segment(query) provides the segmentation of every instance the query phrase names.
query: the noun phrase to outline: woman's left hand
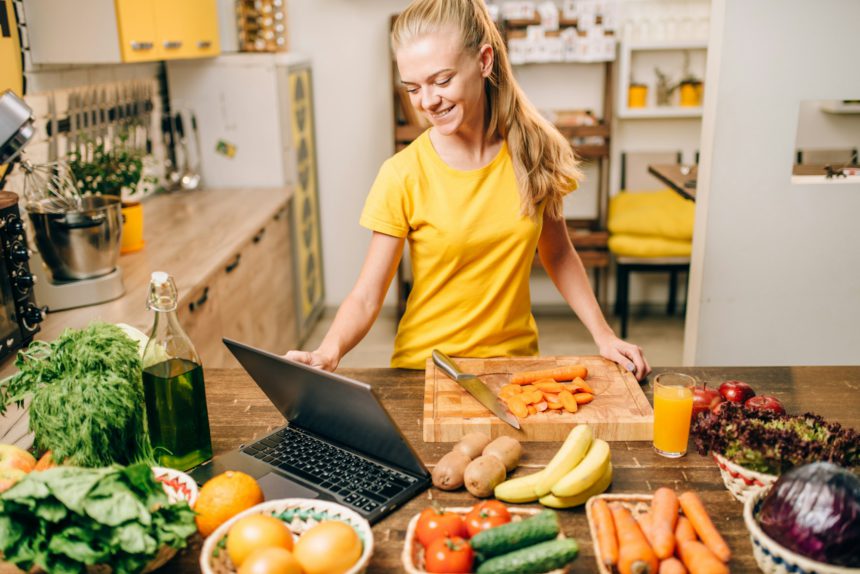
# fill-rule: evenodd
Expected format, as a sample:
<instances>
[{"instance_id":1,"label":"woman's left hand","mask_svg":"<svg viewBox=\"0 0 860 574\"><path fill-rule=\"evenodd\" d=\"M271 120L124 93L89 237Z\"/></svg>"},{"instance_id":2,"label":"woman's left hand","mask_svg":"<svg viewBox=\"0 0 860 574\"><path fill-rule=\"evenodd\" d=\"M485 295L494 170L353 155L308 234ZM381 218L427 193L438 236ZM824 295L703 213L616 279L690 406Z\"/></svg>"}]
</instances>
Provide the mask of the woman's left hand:
<instances>
[{"instance_id":1,"label":"woman's left hand","mask_svg":"<svg viewBox=\"0 0 860 574\"><path fill-rule=\"evenodd\" d=\"M625 341L613 335L604 341L598 343L599 351L602 356L617 363L623 368L633 373L638 381L643 379L652 371L640 347L634 344Z\"/></svg>"}]
</instances>

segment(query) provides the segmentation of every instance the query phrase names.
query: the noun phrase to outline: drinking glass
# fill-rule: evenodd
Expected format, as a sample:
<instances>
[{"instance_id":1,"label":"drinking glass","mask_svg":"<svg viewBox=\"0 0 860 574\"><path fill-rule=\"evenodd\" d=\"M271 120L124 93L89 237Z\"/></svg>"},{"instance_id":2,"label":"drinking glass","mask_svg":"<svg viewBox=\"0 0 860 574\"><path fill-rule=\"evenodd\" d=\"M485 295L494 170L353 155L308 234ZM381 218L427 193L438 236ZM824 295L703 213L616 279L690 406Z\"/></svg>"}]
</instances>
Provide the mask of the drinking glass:
<instances>
[{"instance_id":1,"label":"drinking glass","mask_svg":"<svg viewBox=\"0 0 860 574\"><path fill-rule=\"evenodd\" d=\"M653 445L655 450L659 455L670 458L678 458L686 455L693 402L693 391L696 381L691 375L670 372L657 375L654 381L654 431Z\"/></svg>"}]
</instances>

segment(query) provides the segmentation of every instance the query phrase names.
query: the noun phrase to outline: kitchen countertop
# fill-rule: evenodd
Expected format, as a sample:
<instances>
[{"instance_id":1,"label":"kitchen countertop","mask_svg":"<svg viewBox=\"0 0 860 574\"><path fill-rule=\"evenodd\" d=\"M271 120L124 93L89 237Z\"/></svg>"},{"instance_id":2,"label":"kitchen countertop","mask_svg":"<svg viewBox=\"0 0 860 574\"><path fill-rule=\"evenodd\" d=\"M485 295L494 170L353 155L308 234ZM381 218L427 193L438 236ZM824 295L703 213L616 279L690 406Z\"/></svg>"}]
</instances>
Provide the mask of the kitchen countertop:
<instances>
[{"instance_id":1,"label":"kitchen countertop","mask_svg":"<svg viewBox=\"0 0 860 574\"><path fill-rule=\"evenodd\" d=\"M119 266L122 270L125 294L118 299L97 305L47 314L36 340L53 340L67 328L81 328L93 321L122 322L146 332L151 327L152 315L145 305L151 272L158 270L166 271L174 275L182 306L190 301L189 296L235 256L236 252L284 206L293 194L290 188L265 189L208 189L158 194L144 200L144 249L119 257ZM9 442L25 446L26 425L22 425L22 411L13 406L0 421L0 443ZM4 378L15 372L13 354L0 364L0 377Z\"/></svg>"},{"instance_id":2,"label":"kitchen countertop","mask_svg":"<svg viewBox=\"0 0 860 574\"><path fill-rule=\"evenodd\" d=\"M687 456L673 460L660 457L654 453L649 442L620 441L611 443L614 472L610 493L649 493L661 486L670 486L679 491L691 489L698 493L733 552L730 568L735 573L757 572L747 531L743 523L742 505L734 500L724 486L715 463L710 457L699 456L692 447ZM728 379L745 380L760 394L774 395L793 413L811 412L853 428L860 428L860 366L844 367L745 367L673 368L654 370L686 372L714 385ZM216 455L263 436L283 424L284 420L246 373L239 370L214 370L207 374L206 386L213 447ZM424 372L390 369L342 369L337 373L370 383L391 415L426 464L432 467L451 447L452 443L425 443L422 439L422 420ZM408 521L434 499L444 506L471 506L478 501L463 489L452 492L429 489L374 526L375 548L367 573L403 571L401 557ZM594 554L584 508L560 511L564 533L579 543L581 553L569 572L596 572ZM560 445L556 442L525 442L522 464L511 476L520 476L545 466ZM195 534L188 548L181 552L159 572L197 572L202 539ZM651 384L645 384L646 395L652 400Z\"/></svg>"}]
</instances>

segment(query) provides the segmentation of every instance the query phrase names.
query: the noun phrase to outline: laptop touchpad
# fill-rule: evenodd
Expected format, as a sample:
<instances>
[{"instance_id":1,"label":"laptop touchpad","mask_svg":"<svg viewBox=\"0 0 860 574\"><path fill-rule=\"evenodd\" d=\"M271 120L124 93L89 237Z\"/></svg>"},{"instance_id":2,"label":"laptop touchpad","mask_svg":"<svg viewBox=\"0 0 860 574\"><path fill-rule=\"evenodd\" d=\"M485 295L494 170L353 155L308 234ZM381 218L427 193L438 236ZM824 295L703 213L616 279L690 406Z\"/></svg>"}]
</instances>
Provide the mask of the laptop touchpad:
<instances>
[{"instance_id":1,"label":"laptop touchpad","mask_svg":"<svg viewBox=\"0 0 860 574\"><path fill-rule=\"evenodd\" d=\"M265 496L265 500L271 500L283 498L316 498L320 495L315 491L311 490L297 483L274 473L268 473L257 480Z\"/></svg>"}]
</instances>

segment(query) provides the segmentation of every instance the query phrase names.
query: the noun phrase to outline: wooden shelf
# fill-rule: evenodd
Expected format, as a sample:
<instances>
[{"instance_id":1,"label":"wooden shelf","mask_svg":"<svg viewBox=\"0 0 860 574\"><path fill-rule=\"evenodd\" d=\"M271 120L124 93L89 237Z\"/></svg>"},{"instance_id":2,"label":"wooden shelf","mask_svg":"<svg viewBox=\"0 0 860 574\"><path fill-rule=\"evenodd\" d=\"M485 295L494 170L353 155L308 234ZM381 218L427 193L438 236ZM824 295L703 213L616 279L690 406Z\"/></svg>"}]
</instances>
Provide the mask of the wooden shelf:
<instances>
[{"instance_id":1,"label":"wooden shelf","mask_svg":"<svg viewBox=\"0 0 860 574\"><path fill-rule=\"evenodd\" d=\"M578 158L591 160L605 158L609 156L609 146L606 144L589 144L585 145L573 145L573 148Z\"/></svg>"},{"instance_id":2,"label":"wooden shelf","mask_svg":"<svg viewBox=\"0 0 860 574\"><path fill-rule=\"evenodd\" d=\"M830 101L821 103L820 109L825 113L841 115L853 115L860 114L860 103L846 103L839 101Z\"/></svg>"},{"instance_id":3,"label":"wooden shelf","mask_svg":"<svg viewBox=\"0 0 860 574\"><path fill-rule=\"evenodd\" d=\"M707 41L695 41L681 40L679 41L646 41L624 42L624 48L630 51L653 51L668 50L673 51L696 50L706 50L708 46Z\"/></svg>"},{"instance_id":4,"label":"wooden shelf","mask_svg":"<svg viewBox=\"0 0 860 574\"><path fill-rule=\"evenodd\" d=\"M607 138L610 136L611 130L610 126L606 124L570 126L557 124L556 122L555 126L561 134L568 138L585 137L600 137Z\"/></svg>"}]
</instances>

